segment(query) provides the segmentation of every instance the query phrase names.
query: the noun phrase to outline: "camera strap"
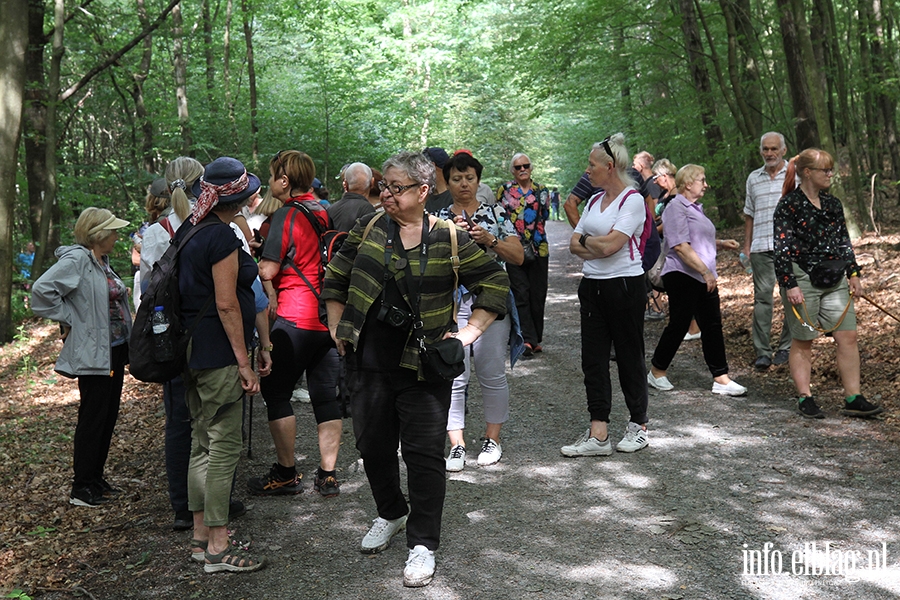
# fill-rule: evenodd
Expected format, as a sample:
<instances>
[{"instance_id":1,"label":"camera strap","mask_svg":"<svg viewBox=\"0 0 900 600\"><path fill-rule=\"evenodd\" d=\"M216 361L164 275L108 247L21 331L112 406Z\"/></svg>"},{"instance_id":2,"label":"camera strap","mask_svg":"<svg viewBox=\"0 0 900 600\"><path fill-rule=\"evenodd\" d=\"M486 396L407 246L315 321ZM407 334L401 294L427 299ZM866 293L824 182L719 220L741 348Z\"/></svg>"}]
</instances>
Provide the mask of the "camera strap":
<instances>
[{"instance_id":1,"label":"camera strap","mask_svg":"<svg viewBox=\"0 0 900 600\"><path fill-rule=\"evenodd\" d=\"M421 294L419 283L413 276L407 253L401 239L396 249L399 257L396 267L404 269L405 276L402 281L405 285L407 294L411 302L411 308L415 318L413 329L421 349L424 345L423 324L419 312L419 306ZM393 276L390 271L389 266L393 251L394 238L399 234L399 228L396 222L391 219L388 223L384 257L384 281L381 295L382 303L384 302L385 288L388 282ZM423 211L423 220L419 256L419 278L424 277L428 258L428 214ZM401 287L401 280L398 280L398 287Z\"/></svg>"}]
</instances>

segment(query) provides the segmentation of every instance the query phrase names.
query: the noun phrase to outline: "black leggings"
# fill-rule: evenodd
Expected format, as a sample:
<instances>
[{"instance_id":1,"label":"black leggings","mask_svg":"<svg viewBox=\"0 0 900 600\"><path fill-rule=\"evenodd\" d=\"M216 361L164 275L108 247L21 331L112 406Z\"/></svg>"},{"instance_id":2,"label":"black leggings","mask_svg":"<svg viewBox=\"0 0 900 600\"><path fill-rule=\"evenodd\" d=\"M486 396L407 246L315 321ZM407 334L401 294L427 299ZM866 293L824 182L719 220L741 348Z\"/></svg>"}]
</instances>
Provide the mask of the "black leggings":
<instances>
[{"instance_id":1,"label":"black leggings","mask_svg":"<svg viewBox=\"0 0 900 600\"><path fill-rule=\"evenodd\" d=\"M277 318L270 335L273 348L271 355L273 363L271 375L260 379L260 388L267 407L268 420L272 421L292 416L291 397L294 389L302 374L306 372L311 402L317 424L341 418L340 404L336 392L339 370L338 355L329 332L299 329L285 320Z\"/></svg>"}]
</instances>

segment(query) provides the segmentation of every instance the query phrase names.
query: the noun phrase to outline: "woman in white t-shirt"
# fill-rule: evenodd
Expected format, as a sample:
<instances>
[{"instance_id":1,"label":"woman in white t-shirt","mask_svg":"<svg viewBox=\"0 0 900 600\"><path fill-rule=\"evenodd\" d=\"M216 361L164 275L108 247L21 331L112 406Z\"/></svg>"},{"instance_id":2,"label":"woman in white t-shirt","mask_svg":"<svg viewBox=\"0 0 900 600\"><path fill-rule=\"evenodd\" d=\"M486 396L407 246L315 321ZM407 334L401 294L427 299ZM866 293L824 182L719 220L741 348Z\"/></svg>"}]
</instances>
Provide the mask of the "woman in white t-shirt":
<instances>
[{"instance_id":1,"label":"woman in white t-shirt","mask_svg":"<svg viewBox=\"0 0 900 600\"><path fill-rule=\"evenodd\" d=\"M563 456L609 456L614 451L607 434L612 395L609 365L611 345L615 345L620 383L630 415L624 437L615 447L620 452L634 452L649 445L646 427L648 401L643 332L646 291L640 253L638 247L646 215L644 201L625 168L631 165L623 134L617 134L593 145L587 171L593 185L604 190L589 199L570 241L570 252L584 260L583 276L578 293L581 307L582 364L591 427L574 443L560 448Z\"/></svg>"}]
</instances>

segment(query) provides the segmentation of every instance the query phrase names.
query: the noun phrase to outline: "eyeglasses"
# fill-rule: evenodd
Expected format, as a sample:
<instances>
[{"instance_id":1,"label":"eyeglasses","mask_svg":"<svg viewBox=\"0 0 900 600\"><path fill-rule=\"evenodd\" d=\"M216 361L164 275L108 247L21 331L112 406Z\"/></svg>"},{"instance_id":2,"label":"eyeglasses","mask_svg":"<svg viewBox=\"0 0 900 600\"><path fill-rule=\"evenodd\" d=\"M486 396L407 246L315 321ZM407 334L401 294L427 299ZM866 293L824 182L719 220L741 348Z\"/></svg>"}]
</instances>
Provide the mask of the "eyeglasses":
<instances>
[{"instance_id":1,"label":"eyeglasses","mask_svg":"<svg viewBox=\"0 0 900 600\"><path fill-rule=\"evenodd\" d=\"M613 166L614 168L616 165L615 158L610 147L609 142L612 136L607 136L604 140L599 143L603 148L607 155L611 158Z\"/></svg>"},{"instance_id":2,"label":"eyeglasses","mask_svg":"<svg viewBox=\"0 0 900 600\"><path fill-rule=\"evenodd\" d=\"M826 174L829 175L833 175L834 173L834 169L832 168L810 168L810 170L817 171L821 171Z\"/></svg>"},{"instance_id":3,"label":"eyeglasses","mask_svg":"<svg viewBox=\"0 0 900 600\"><path fill-rule=\"evenodd\" d=\"M513 165L513 168L515 171L526 170L531 168L531 163L523 163L525 164L517 165Z\"/></svg>"},{"instance_id":4,"label":"eyeglasses","mask_svg":"<svg viewBox=\"0 0 900 600\"><path fill-rule=\"evenodd\" d=\"M416 183L406 185L392 184L387 183L383 180L380 181L378 181L377 185L380 191L389 190L392 195L397 196L401 194L405 191L418 186L422 184Z\"/></svg>"}]
</instances>

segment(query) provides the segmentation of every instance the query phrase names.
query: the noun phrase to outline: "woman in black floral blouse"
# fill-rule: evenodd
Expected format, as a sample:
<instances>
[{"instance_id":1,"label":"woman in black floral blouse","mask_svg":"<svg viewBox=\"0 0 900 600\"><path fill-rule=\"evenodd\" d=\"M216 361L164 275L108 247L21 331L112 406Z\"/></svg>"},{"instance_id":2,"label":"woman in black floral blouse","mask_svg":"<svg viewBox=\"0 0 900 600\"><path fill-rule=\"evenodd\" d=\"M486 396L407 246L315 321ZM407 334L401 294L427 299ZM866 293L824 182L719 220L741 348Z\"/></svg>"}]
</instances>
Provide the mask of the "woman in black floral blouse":
<instances>
[{"instance_id":1,"label":"woman in black floral blouse","mask_svg":"<svg viewBox=\"0 0 900 600\"><path fill-rule=\"evenodd\" d=\"M824 150L807 149L790 160L781 199L774 213L775 269L792 338L789 363L791 374L799 394L798 410L802 416L809 418L825 418L811 393L811 346L819 331L830 332L837 345L837 364L846 396L841 414L857 417L869 417L884 411L881 407L871 404L860 392L860 367L855 312L851 296L864 292L859 278L860 271L851 245L840 201L828 193L834 172L834 159ZM827 282L827 270L838 273L834 280Z\"/></svg>"}]
</instances>

